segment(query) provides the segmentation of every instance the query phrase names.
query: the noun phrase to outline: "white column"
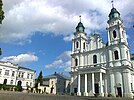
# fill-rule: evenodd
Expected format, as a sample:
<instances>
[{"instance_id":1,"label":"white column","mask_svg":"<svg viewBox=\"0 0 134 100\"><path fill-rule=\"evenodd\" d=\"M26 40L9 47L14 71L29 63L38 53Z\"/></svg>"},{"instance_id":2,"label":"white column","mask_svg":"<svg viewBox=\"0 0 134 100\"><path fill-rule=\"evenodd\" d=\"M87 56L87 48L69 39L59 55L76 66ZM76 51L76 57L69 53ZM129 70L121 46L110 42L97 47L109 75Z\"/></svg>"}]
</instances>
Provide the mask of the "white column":
<instances>
[{"instance_id":1,"label":"white column","mask_svg":"<svg viewBox=\"0 0 134 100\"><path fill-rule=\"evenodd\" d=\"M80 87L80 78L81 78L79 73L78 78L78 90L77 95L80 96L81 96Z\"/></svg>"},{"instance_id":2,"label":"white column","mask_svg":"<svg viewBox=\"0 0 134 100\"><path fill-rule=\"evenodd\" d=\"M115 93L115 80L113 72L110 72L110 94L115 97L116 96Z\"/></svg>"},{"instance_id":3,"label":"white column","mask_svg":"<svg viewBox=\"0 0 134 100\"><path fill-rule=\"evenodd\" d=\"M73 80L74 80L72 75L71 79L71 83L70 92L70 96L72 92L73 93L74 93L73 89L74 89L73 84Z\"/></svg>"},{"instance_id":4,"label":"white column","mask_svg":"<svg viewBox=\"0 0 134 100\"><path fill-rule=\"evenodd\" d=\"M123 93L125 97L129 97L132 98L133 96L133 95L131 91L131 76L130 71L125 70L127 71L123 72L123 76L122 74L123 78L123 92L125 93Z\"/></svg>"},{"instance_id":5,"label":"white column","mask_svg":"<svg viewBox=\"0 0 134 100\"><path fill-rule=\"evenodd\" d=\"M105 74L104 84L105 92L104 96L107 97L108 96L107 87L107 75Z\"/></svg>"},{"instance_id":6,"label":"white column","mask_svg":"<svg viewBox=\"0 0 134 100\"><path fill-rule=\"evenodd\" d=\"M92 73L92 93L94 94L95 93L94 88L94 73Z\"/></svg>"},{"instance_id":7,"label":"white column","mask_svg":"<svg viewBox=\"0 0 134 100\"><path fill-rule=\"evenodd\" d=\"M84 96L88 96L87 89L87 74L85 74L85 89Z\"/></svg>"},{"instance_id":8,"label":"white column","mask_svg":"<svg viewBox=\"0 0 134 100\"><path fill-rule=\"evenodd\" d=\"M100 95L103 96L104 96L102 83L102 72L100 72Z\"/></svg>"}]
</instances>

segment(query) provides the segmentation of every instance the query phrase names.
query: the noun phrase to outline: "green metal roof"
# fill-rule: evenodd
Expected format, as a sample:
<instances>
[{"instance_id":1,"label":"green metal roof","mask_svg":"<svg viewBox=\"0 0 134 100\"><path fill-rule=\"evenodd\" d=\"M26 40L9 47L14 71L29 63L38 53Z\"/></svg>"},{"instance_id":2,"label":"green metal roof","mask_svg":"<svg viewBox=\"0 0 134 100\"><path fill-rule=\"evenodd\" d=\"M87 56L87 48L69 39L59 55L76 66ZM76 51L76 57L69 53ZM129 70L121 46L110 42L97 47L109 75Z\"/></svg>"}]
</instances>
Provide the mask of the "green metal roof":
<instances>
[{"instance_id":1,"label":"green metal roof","mask_svg":"<svg viewBox=\"0 0 134 100\"><path fill-rule=\"evenodd\" d=\"M109 17L110 19L115 18L119 18L120 17L120 13L116 10L117 9L113 7L111 10L110 15L109 13ZM117 15L118 16L115 15L116 13Z\"/></svg>"},{"instance_id":2,"label":"green metal roof","mask_svg":"<svg viewBox=\"0 0 134 100\"><path fill-rule=\"evenodd\" d=\"M86 27L84 27L82 22L79 22L76 28L76 32L80 32L79 28L82 27L83 29L83 33L85 28Z\"/></svg>"}]
</instances>

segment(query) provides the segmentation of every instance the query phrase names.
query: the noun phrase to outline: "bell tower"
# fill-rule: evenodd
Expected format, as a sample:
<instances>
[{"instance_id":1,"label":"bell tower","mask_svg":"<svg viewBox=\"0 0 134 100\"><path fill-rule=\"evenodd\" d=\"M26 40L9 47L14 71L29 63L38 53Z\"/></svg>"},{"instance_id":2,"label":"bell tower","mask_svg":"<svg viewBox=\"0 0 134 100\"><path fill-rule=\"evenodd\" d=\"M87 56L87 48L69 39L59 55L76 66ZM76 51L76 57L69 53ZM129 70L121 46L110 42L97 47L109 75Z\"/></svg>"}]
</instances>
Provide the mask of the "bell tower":
<instances>
[{"instance_id":1,"label":"bell tower","mask_svg":"<svg viewBox=\"0 0 134 100\"><path fill-rule=\"evenodd\" d=\"M85 28L83 25L83 23L81 21L81 15L80 17L80 21L77 26L76 28L76 32L74 33L74 37L72 42L73 42L72 52L74 53L78 53L81 52L86 51L87 37L86 33L84 32Z\"/></svg>"},{"instance_id":2,"label":"bell tower","mask_svg":"<svg viewBox=\"0 0 134 100\"><path fill-rule=\"evenodd\" d=\"M117 63L113 63L112 65L110 64L109 66L117 66L126 65L128 64L129 66L130 58L130 53L127 40L125 26L124 28L123 21L121 19L120 14L116 9L116 7L115 9L112 3L112 8L110 13L108 17L109 17L108 22L107 20L108 26L107 28L108 32L108 38L109 54L109 61L113 61Z\"/></svg>"},{"instance_id":3,"label":"bell tower","mask_svg":"<svg viewBox=\"0 0 134 100\"><path fill-rule=\"evenodd\" d=\"M117 9L113 7L111 10L110 14L109 15L109 20L107 21L108 25L108 29L107 27L108 31L108 45L111 45L121 43L126 43L124 44L128 45L127 40L125 28L123 24L123 21L121 20L120 13L116 10Z\"/></svg>"}]
</instances>

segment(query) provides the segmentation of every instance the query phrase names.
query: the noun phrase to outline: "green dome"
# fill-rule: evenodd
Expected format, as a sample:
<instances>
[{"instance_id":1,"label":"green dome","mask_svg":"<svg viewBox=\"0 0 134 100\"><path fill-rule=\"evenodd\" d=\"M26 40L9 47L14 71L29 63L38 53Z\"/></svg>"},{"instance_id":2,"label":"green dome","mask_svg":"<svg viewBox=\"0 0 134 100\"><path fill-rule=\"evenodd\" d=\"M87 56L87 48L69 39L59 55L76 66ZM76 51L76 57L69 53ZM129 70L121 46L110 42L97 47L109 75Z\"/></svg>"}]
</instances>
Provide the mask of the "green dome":
<instances>
[{"instance_id":1,"label":"green dome","mask_svg":"<svg viewBox=\"0 0 134 100\"><path fill-rule=\"evenodd\" d=\"M120 18L120 13L115 9L117 8L112 8L110 13L109 16L110 19L116 18Z\"/></svg>"},{"instance_id":2,"label":"green dome","mask_svg":"<svg viewBox=\"0 0 134 100\"><path fill-rule=\"evenodd\" d=\"M76 32L84 32L84 30L85 28L81 22L79 22L76 28Z\"/></svg>"}]
</instances>

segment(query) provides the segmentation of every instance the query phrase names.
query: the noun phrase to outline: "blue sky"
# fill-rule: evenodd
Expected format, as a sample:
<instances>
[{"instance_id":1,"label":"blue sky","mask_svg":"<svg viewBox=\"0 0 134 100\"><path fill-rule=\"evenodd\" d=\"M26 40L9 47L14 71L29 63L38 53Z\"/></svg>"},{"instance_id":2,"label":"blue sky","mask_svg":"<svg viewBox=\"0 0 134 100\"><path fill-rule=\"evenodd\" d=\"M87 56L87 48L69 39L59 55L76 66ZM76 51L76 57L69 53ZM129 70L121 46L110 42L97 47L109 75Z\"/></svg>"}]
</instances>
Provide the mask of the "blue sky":
<instances>
[{"instance_id":1,"label":"blue sky","mask_svg":"<svg viewBox=\"0 0 134 100\"><path fill-rule=\"evenodd\" d=\"M5 18L0 28L0 46L2 49L3 53L0 57L1 60L8 61L19 64L20 66L27 67L33 69L37 71L36 75L37 77L41 69L43 71L43 75L47 75L51 74L55 72L63 72L69 76L68 72L70 71L71 62L70 58L71 50L71 40L75 31L76 26L79 21L79 15L81 15L83 24L86 28L85 32L90 36L94 31L99 33L106 44L107 40L107 33L106 29L108 17L111 9L111 0L96 0L98 1L92 0L52 0L12 0L14 1L7 0L3 0L3 6L5 14ZM114 3L115 8L120 12L121 16L127 31L128 40L130 47L131 53L134 53L134 28L132 27L134 24L134 11L133 13L134 5L133 0L116 0Z\"/></svg>"}]
</instances>

